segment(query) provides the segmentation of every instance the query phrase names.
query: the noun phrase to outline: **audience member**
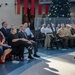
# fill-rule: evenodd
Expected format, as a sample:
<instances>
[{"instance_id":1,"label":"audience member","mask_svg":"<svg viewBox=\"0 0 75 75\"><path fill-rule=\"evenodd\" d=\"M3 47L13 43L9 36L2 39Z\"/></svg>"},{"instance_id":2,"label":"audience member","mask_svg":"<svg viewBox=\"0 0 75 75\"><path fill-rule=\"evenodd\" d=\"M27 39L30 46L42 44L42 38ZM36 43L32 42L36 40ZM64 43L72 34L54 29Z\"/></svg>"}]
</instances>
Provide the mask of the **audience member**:
<instances>
[{"instance_id":1,"label":"audience member","mask_svg":"<svg viewBox=\"0 0 75 75\"><path fill-rule=\"evenodd\" d=\"M28 23L24 23L25 27L25 31L29 39L35 40L35 38L33 34L28 26Z\"/></svg>"},{"instance_id":2,"label":"audience member","mask_svg":"<svg viewBox=\"0 0 75 75\"><path fill-rule=\"evenodd\" d=\"M4 47L3 48L3 53L0 58L0 62L3 64L5 64L5 60L7 55L12 51L11 46L9 46L9 45L5 43L5 38L1 31L0 32L0 46Z\"/></svg>"},{"instance_id":3,"label":"audience member","mask_svg":"<svg viewBox=\"0 0 75 75\"><path fill-rule=\"evenodd\" d=\"M44 47L47 48L48 47L49 49L51 41L53 37L52 29L51 28L49 23L46 28L46 32L45 36L46 34L45 43Z\"/></svg>"},{"instance_id":4,"label":"audience member","mask_svg":"<svg viewBox=\"0 0 75 75\"><path fill-rule=\"evenodd\" d=\"M52 31L50 24L48 24L46 28L46 32L47 34L50 33L51 35Z\"/></svg>"},{"instance_id":5,"label":"audience member","mask_svg":"<svg viewBox=\"0 0 75 75\"><path fill-rule=\"evenodd\" d=\"M47 34L46 33L46 24L43 24L41 28L41 33Z\"/></svg>"},{"instance_id":6,"label":"audience member","mask_svg":"<svg viewBox=\"0 0 75 75\"><path fill-rule=\"evenodd\" d=\"M71 31L72 35L75 35L75 24L71 24Z\"/></svg>"},{"instance_id":7,"label":"audience member","mask_svg":"<svg viewBox=\"0 0 75 75\"><path fill-rule=\"evenodd\" d=\"M7 42L9 40L7 39L9 34L9 31L7 27L7 23L5 21L3 22L2 23L2 28L0 29L4 36L5 36Z\"/></svg>"},{"instance_id":8,"label":"audience member","mask_svg":"<svg viewBox=\"0 0 75 75\"><path fill-rule=\"evenodd\" d=\"M56 36L56 29L55 24L52 24L52 31L54 36Z\"/></svg>"},{"instance_id":9,"label":"audience member","mask_svg":"<svg viewBox=\"0 0 75 75\"><path fill-rule=\"evenodd\" d=\"M61 24L57 24L56 31L58 31L58 30L61 26Z\"/></svg>"},{"instance_id":10,"label":"audience member","mask_svg":"<svg viewBox=\"0 0 75 75\"><path fill-rule=\"evenodd\" d=\"M9 43L12 47L13 48L18 48L20 55L20 59L23 59L24 55L23 57L24 49L24 47L28 48L28 52L29 50L28 54L29 53L28 58L33 59L33 57L31 55L32 50L31 52L32 49L31 42L28 40L24 38L19 38L18 34L17 33L17 29L16 28L12 28L11 31L11 33L9 37Z\"/></svg>"},{"instance_id":11,"label":"audience member","mask_svg":"<svg viewBox=\"0 0 75 75\"><path fill-rule=\"evenodd\" d=\"M69 40L69 44L68 42L69 47L72 47L73 45L73 37L71 33L71 26L68 24L66 24L66 29L65 27L66 31L67 34L66 35Z\"/></svg>"},{"instance_id":12,"label":"audience member","mask_svg":"<svg viewBox=\"0 0 75 75\"><path fill-rule=\"evenodd\" d=\"M58 29L57 33L60 39L61 37L63 46L64 47L68 47L68 37L66 37L67 34L64 24L61 24L61 27L62 28Z\"/></svg>"},{"instance_id":13,"label":"audience member","mask_svg":"<svg viewBox=\"0 0 75 75\"><path fill-rule=\"evenodd\" d=\"M36 42L32 40L29 40L28 39L28 37L25 31L25 25L26 24L22 25L18 34L19 34L19 38L22 38L27 39L29 43L30 41L31 44L34 48L34 57L39 57L37 54L38 50L38 47Z\"/></svg>"}]
</instances>

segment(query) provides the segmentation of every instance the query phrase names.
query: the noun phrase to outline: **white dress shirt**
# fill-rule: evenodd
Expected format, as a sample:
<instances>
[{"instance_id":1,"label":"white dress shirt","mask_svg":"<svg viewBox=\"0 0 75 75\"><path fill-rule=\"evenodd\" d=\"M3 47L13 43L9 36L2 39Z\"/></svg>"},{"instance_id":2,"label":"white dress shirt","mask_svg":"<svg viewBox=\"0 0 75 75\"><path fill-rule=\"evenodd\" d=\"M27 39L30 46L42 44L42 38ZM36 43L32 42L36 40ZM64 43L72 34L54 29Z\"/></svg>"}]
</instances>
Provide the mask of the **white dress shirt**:
<instances>
[{"instance_id":1,"label":"white dress shirt","mask_svg":"<svg viewBox=\"0 0 75 75\"><path fill-rule=\"evenodd\" d=\"M46 33L52 33L52 29L50 27L46 27Z\"/></svg>"},{"instance_id":2,"label":"white dress shirt","mask_svg":"<svg viewBox=\"0 0 75 75\"><path fill-rule=\"evenodd\" d=\"M45 33L46 35L46 27L42 27L41 29L41 33Z\"/></svg>"},{"instance_id":3,"label":"white dress shirt","mask_svg":"<svg viewBox=\"0 0 75 75\"><path fill-rule=\"evenodd\" d=\"M28 37L29 36L34 37L34 36L29 27L28 26L25 30L25 31Z\"/></svg>"}]
</instances>

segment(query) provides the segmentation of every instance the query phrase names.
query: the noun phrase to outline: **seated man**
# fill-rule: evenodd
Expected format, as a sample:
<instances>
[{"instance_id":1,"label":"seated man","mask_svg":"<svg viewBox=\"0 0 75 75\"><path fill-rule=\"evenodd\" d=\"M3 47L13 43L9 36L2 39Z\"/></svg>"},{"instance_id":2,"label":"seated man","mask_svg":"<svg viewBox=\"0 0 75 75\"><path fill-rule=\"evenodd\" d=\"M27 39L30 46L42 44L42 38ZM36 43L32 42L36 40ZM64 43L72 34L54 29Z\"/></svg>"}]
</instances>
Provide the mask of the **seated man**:
<instances>
[{"instance_id":1,"label":"seated man","mask_svg":"<svg viewBox=\"0 0 75 75\"><path fill-rule=\"evenodd\" d=\"M46 24L43 24L41 28L41 33L47 34L46 33Z\"/></svg>"},{"instance_id":2,"label":"seated man","mask_svg":"<svg viewBox=\"0 0 75 75\"><path fill-rule=\"evenodd\" d=\"M28 43L30 43L34 48L34 57L40 57L37 55L38 49L38 47L36 42L32 40L29 40L28 39L27 35L24 31L25 29L25 25L22 25L18 34L19 38L23 38L28 40L28 41Z\"/></svg>"},{"instance_id":3,"label":"seated man","mask_svg":"<svg viewBox=\"0 0 75 75\"><path fill-rule=\"evenodd\" d=\"M73 47L73 42L75 38L71 33L71 26L68 24L66 24L66 28L65 28L67 33L66 36L69 40L68 46L71 47Z\"/></svg>"},{"instance_id":4,"label":"seated man","mask_svg":"<svg viewBox=\"0 0 75 75\"><path fill-rule=\"evenodd\" d=\"M8 39L9 31L7 26L9 25L5 22L6 21L2 22L2 28L0 30L3 34L6 39L5 40L6 43L8 41L7 37Z\"/></svg>"},{"instance_id":5,"label":"seated man","mask_svg":"<svg viewBox=\"0 0 75 75\"><path fill-rule=\"evenodd\" d=\"M61 24L58 23L56 29L57 32L60 27L61 29Z\"/></svg>"},{"instance_id":6,"label":"seated man","mask_svg":"<svg viewBox=\"0 0 75 75\"><path fill-rule=\"evenodd\" d=\"M61 28L59 29L58 29L57 33L60 39L61 37L62 41L63 47L68 47L68 39L69 41L68 37L66 37L67 34L64 24L61 24Z\"/></svg>"},{"instance_id":7,"label":"seated man","mask_svg":"<svg viewBox=\"0 0 75 75\"><path fill-rule=\"evenodd\" d=\"M35 40L35 38L33 34L28 26L28 23L24 23L25 27L25 32L27 35L28 39Z\"/></svg>"},{"instance_id":8,"label":"seated man","mask_svg":"<svg viewBox=\"0 0 75 75\"><path fill-rule=\"evenodd\" d=\"M46 34L44 35L46 35L45 42L45 46L44 44L45 48L50 47L51 44L50 44L53 37L53 33L50 25L49 23L46 28L46 32L45 30Z\"/></svg>"}]
</instances>

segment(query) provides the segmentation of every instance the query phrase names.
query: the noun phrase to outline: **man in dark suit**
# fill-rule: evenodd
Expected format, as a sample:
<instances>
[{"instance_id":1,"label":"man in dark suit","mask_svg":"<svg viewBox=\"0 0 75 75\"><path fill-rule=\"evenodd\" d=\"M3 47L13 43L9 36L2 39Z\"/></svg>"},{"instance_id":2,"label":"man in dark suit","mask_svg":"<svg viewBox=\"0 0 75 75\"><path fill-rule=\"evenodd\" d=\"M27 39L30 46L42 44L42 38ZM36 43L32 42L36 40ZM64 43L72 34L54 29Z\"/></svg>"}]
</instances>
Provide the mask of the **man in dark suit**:
<instances>
[{"instance_id":1,"label":"man in dark suit","mask_svg":"<svg viewBox=\"0 0 75 75\"><path fill-rule=\"evenodd\" d=\"M25 25L22 25L21 28L22 29L18 32L19 38L24 38L28 40L27 34L25 32ZM36 42L32 40L29 40L29 44L30 42L31 44L34 48L34 57L41 57L37 55L38 47Z\"/></svg>"},{"instance_id":2,"label":"man in dark suit","mask_svg":"<svg viewBox=\"0 0 75 75\"><path fill-rule=\"evenodd\" d=\"M54 24L52 24L52 31L54 36L56 36L56 28Z\"/></svg>"},{"instance_id":3,"label":"man in dark suit","mask_svg":"<svg viewBox=\"0 0 75 75\"><path fill-rule=\"evenodd\" d=\"M4 22L2 22L2 28L0 30L4 35L6 39L7 42L8 38L7 40L9 33L9 32L7 28L7 24L4 20Z\"/></svg>"}]
</instances>

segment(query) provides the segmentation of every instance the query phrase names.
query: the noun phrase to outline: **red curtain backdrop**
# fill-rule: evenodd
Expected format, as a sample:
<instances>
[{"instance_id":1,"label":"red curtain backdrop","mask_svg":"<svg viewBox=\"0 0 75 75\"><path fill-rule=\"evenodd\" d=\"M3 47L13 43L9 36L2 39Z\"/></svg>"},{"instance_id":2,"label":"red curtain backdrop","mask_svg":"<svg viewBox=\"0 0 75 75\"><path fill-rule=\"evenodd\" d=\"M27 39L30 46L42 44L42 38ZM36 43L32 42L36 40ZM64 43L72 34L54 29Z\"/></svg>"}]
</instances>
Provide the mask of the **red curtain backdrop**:
<instances>
[{"instance_id":1,"label":"red curtain backdrop","mask_svg":"<svg viewBox=\"0 0 75 75\"><path fill-rule=\"evenodd\" d=\"M20 14L20 8L21 0L17 0L17 14Z\"/></svg>"},{"instance_id":2,"label":"red curtain backdrop","mask_svg":"<svg viewBox=\"0 0 75 75\"><path fill-rule=\"evenodd\" d=\"M24 14L25 14L29 13L27 12L28 10L27 11L28 7L28 0L24 0Z\"/></svg>"},{"instance_id":3,"label":"red curtain backdrop","mask_svg":"<svg viewBox=\"0 0 75 75\"><path fill-rule=\"evenodd\" d=\"M35 9L35 0L31 0L31 15L34 15Z\"/></svg>"},{"instance_id":4,"label":"red curtain backdrop","mask_svg":"<svg viewBox=\"0 0 75 75\"><path fill-rule=\"evenodd\" d=\"M40 4L40 0L37 1L39 1L38 6L38 14L42 14L42 5Z\"/></svg>"},{"instance_id":5,"label":"red curtain backdrop","mask_svg":"<svg viewBox=\"0 0 75 75\"><path fill-rule=\"evenodd\" d=\"M49 5L46 5L45 8L45 14L48 14L49 10Z\"/></svg>"}]
</instances>

